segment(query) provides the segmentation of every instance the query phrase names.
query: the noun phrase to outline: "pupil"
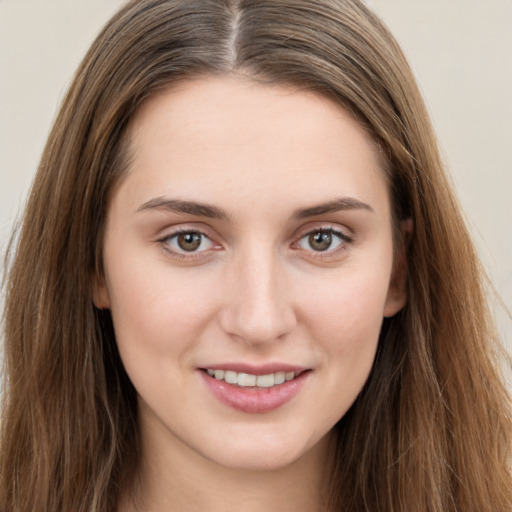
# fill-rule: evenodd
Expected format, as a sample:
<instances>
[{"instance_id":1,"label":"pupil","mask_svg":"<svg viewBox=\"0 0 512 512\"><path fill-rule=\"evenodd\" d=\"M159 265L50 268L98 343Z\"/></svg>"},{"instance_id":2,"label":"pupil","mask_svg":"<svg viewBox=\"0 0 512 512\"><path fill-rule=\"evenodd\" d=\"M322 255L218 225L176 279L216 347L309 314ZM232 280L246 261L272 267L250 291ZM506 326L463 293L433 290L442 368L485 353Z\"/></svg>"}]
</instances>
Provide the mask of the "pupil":
<instances>
[{"instance_id":1,"label":"pupil","mask_svg":"<svg viewBox=\"0 0 512 512\"><path fill-rule=\"evenodd\" d=\"M201 235L197 233L186 233L178 235L178 244L181 249L185 251L193 251L197 249L200 245L201 241Z\"/></svg>"},{"instance_id":2,"label":"pupil","mask_svg":"<svg viewBox=\"0 0 512 512\"><path fill-rule=\"evenodd\" d=\"M324 251L328 249L331 245L332 241L332 236L330 233L320 232L309 235L309 240L310 246L314 249L318 251Z\"/></svg>"}]
</instances>

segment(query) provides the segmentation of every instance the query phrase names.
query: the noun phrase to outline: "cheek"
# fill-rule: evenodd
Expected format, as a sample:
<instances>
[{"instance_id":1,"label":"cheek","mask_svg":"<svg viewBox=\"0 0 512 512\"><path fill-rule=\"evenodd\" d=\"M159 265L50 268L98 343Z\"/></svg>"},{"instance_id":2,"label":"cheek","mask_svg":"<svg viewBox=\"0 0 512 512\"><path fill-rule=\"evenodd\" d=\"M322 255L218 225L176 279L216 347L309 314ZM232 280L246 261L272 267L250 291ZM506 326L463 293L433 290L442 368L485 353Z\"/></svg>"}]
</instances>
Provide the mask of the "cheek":
<instances>
[{"instance_id":1,"label":"cheek","mask_svg":"<svg viewBox=\"0 0 512 512\"><path fill-rule=\"evenodd\" d=\"M125 274L123 268L118 267L111 281L113 292L111 309L118 349L124 367L138 394L156 410L163 404L170 406L175 398L187 392L187 381L183 378L191 364L191 357L199 344L204 326L209 317L209 305L205 302L197 299L201 287L194 283L177 281L160 272L152 274L150 269L142 270L131 274L130 280L122 279Z\"/></svg>"},{"instance_id":2,"label":"cheek","mask_svg":"<svg viewBox=\"0 0 512 512\"><path fill-rule=\"evenodd\" d=\"M139 261L135 258L129 259L118 258L115 265L109 265L108 284L112 314L118 346L123 358L154 358L163 362L163 356L171 352L176 357L196 343L199 332L212 315L213 306L208 291L211 287L207 274L198 276L197 268L189 272L174 272L168 267L152 260Z\"/></svg>"},{"instance_id":3,"label":"cheek","mask_svg":"<svg viewBox=\"0 0 512 512\"><path fill-rule=\"evenodd\" d=\"M309 298L303 304L304 325L308 326L310 338L315 340L320 361L328 383L324 387L330 392L327 402L331 421L336 421L344 415L365 384L373 364L381 327L388 286L388 272L363 274L353 271L332 278L328 286L318 286L315 292L306 294L302 290L302 296Z\"/></svg>"},{"instance_id":4,"label":"cheek","mask_svg":"<svg viewBox=\"0 0 512 512\"><path fill-rule=\"evenodd\" d=\"M317 283L315 287L298 291L297 295L304 298L300 309L303 315L309 319L304 323L314 325L320 337L324 339L335 338L342 338L348 341L355 338L363 342L366 337L372 333L377 336L383 319L389 280L388 272L376 273L371 272L363 273L349 269L345 269L337 275L332 276L327 282Z\"/></svg>"}]
</instances>

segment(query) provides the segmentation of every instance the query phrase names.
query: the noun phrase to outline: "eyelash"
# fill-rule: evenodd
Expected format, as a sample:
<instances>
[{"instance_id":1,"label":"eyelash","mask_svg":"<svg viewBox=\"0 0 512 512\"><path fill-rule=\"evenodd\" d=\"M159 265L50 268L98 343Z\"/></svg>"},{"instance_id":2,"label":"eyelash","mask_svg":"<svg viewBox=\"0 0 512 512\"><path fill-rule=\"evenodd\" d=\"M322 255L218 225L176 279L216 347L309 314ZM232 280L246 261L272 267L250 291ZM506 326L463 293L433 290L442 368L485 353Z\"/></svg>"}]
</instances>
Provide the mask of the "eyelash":
<instances>
[{"instance_id":1,"label":"eyelash","mask_svg":"<svg viewBox=\"0 0 512 512\"><path fill-rule=\"evenodd\" d=\"M330 227L322 227L320 228L312 229L302 234L297 242L292 243L292 248L301 249L298 244L307 238L317 234L329 235L338 240L339 244L334 249L328 248L325 250L303 249L306 251L313 253L315 258L326 259L333 257L343 251L347 250L347 245L353 243L353 238L341 230ZM192 251L188 252L184 250L176 250L171 248L170 241L182 235L193 234L202 236L201 245L205 239L214 245L216 244L208 235L199 229L187 229L181 228L159 239L158 242L163 246L164 250L176 258L191 260L195 258L203 257L205 252L208 252L208 249L200 251ZM218 244L216 250L221 247Z\"/></svg>"},{"instance_id":2,"label":"eyelash","mask_svg":"<svg viewBox=\"0 0 512 512\"><path fill-rule=\"evenodd\" d=\"M325 250L303 249L309 252L313 253L315 258L326 259L332 258L337 256L342 252L348 249L348 245L353 242L353 238L343 231L332 227L319 227L321 228L312 229L303 234L298 241L293 244L296 248L300 243L313 235L321 234L322 235L331 235L333 242L336 238L339 244L333 249L329 247Z\"/></svg>"},{"instance_id":3,"label":"eyelash","mask_svg":"<svg viewBox=\"0 0 512 512\"><path fill-rule=\"evenodd\" d=\"M180 235L195 234L200 235L203 239L201 242L202 244L205 239L210 241L213 244L215 244L208 235L199 229L189 229L181 228L168 234L157 241L163 246L163 247L166 252L170 254L175 258L191 260L195 258L202 257L205 251L192 251L188 252L184 250L179 251L171 248L170 241L173 239L177 239Z\"/></svg>"}]
</instances>

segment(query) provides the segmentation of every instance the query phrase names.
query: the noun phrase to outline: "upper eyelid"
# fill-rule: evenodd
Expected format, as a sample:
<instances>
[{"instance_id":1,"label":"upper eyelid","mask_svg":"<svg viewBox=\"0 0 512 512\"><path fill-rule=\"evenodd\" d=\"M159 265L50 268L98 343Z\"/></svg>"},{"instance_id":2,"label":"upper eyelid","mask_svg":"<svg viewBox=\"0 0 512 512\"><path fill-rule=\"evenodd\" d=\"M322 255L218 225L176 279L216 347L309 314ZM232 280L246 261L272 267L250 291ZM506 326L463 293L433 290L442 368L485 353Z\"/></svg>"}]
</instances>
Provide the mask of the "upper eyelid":
<instances>
[{"instance_id":1,"label":"upper eyelid","mask_svg":"<svg viewBox=\"0 0 512 512\"><path fill-rule=\"evenodd\" d=\"M297 240L301 239L306 236L316 232L331 232L336 235L339 234L343 239L352 241L354 237L354 231L348 228L344 228L336 226L329 223L327 224L320 224L302 229L295 232L294 238Z\"/></svg>"},{"instance_id":2,"label":"upper eyelid","mask_svg":"<svg viewBox=\"0 0 512 512\"><path fill-rule=\"evenodd\" d=\"M183 229L185 230L177 230L169 233L163 236L161 239L164 240L170 239L182 234L187 234L191 233L198 234L206 238L211 241L212 241L212 239L208 234L203 232L203 231L195 229L193 230L187 229Z\"/></svg>"},{"instance_id":3,"label":"upper eyelid","mask_svg":"<svg viewBox=\"0 0 512 512\"><path fill-rule=\"evenodd\" d=\"M305 235L317 232L331 232L335 234L337 233L348 236L347 230L329 225L330 226L322 226L314 228L311 228L305 231L304 234Z\"/></svg>"},{"instance_id":4,"label":"upper eyelid","mask_svg":"<svg viewBox=\"0 0 512 512\"><path fill-rule=\"evenodd\" d=\"M184 226L181 224L176 226L170 226L161 230L157 235L159 241L161 241L183 233L198 233L206 237L211 240L213 240L212 235L205 229L198 227L194 225L188 226Z\"/></svg>"},{"instance_id":5,"label":"upper eyelid","mask_svg":"<svg viewBox=\"0 0 512 512\"><path fill-rule=\"evenodd\" d=\"M335 235L339 235L345 242L352 242L355 234L353 230L347 227L343 227L330 223L312 222L298 228L291 237L292 244L297 242L306 236L316 232L331 232ZM215 243L223 244L217 240L224 238L216 233L211 233L211 229L206 229L193 223L186 223L168 227L161 230L157 237L157 241L164 241L174 236L184 233L198 233Z\"/></svg>"},{"instance_id":6,"label":"upper eyelid","mask_svg":"<svg viewBox=\"0 0 512 512\"><path fill-rule=\"evenodd\" d=\"M196 227L175 227L162 230L161 234L158 234L156 238L156 242L161 243L167 243L167 241L180 235L181 234L191 233L195 233L199 234L204 237L208 240L213 244L217 243L213 237L204 230Z\"/></svg>"},{"instance_id":7,"label":"upper eyelid","mask_svg":"<svg viewBox=\"0 0 512 512\"><path fill-rule=\"evenodd\" d=\"M332 235L340 240L341 244L348 244L353 242L353 238L340 230L330 229L316 229L305 233L298 238L294 244L298 244L307 237L315 233L331 233Z\"/></svg>"}]
</instances>

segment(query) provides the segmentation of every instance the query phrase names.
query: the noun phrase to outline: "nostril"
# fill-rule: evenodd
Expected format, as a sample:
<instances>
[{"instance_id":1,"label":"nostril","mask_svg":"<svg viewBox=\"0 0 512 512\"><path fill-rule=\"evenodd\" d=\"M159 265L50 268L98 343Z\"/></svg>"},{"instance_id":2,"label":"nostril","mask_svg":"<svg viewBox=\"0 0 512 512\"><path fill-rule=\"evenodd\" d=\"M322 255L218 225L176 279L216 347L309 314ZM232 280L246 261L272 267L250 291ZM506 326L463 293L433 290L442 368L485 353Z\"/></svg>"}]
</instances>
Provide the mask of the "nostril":
<instances>
[{"instance_id":1,"label":"nostril","mask_svg":"<svg viewBox=\"0 0 512 512\"><path fill-rule=\"evenodd\" d=\"M242 305L235 305L228 311L224 311L219 320L221 328L225 333L238 340L251 344L263 344L281 341L294 330L296 322L293 313L281 310L276 312L262 311L259 312L254 310L244 311Z\"/></svg>"}]
</instances>

